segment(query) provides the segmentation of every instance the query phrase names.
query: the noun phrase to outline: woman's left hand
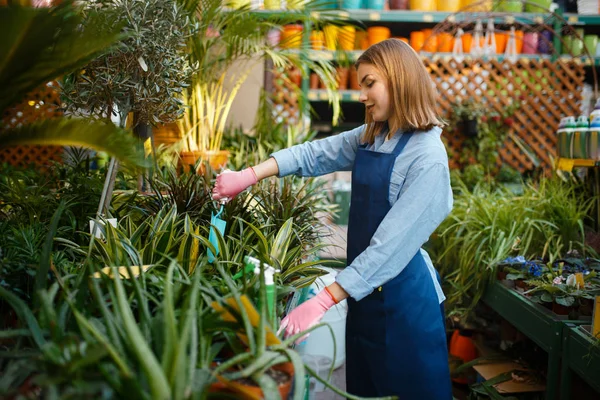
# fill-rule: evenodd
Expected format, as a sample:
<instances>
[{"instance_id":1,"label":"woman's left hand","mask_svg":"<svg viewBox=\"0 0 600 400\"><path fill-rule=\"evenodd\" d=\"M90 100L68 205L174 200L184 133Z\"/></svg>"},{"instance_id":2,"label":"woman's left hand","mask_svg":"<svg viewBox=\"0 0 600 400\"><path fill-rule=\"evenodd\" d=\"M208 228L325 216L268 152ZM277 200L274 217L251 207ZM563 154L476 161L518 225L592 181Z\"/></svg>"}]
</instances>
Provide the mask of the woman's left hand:
<instances>
[{"instance_id":1,"label":"woman's left hand","mask_svg":"<svg viewBox=\"0 0 600 400\"><path fill-rule=\"evenodd\" d=\"M282 321L278 334L285 329L285 337L292 336L306 330L319 323L327 311L337 303L335 301L327 289L323 289L319 294L303 303L290 312ZM296 340L296 344L299 344L307 338L308 334Z\"/></svg>"}]
</instances>

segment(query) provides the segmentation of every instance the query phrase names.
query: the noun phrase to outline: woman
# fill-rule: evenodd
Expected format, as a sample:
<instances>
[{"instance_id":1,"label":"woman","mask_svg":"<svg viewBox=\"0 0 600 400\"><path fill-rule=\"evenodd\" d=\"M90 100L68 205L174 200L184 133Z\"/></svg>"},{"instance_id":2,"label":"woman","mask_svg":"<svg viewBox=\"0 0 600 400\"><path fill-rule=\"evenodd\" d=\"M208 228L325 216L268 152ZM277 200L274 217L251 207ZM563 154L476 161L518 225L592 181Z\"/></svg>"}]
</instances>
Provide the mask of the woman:
<instances>
[{"instance_id":1,"label":"woman","mask_svg":"<svg viewBox=\"0 0 600 400\"><path fill-rule=\"evenodd\" d=\"M452 398L447 353L443 306L444 297L437 274L428 255L421 247L452 209L452 201L447 154L440 137L443 123L435 111L436 95L432 82L419 56L401 40L390 39L371 46L358 58L356 65L361 90L359 100L366 106L366 122L363 126L328 138L299 145L274 153L269 160L239 172L224 172L218 176L213 193L215 199L231 198L259 180L274 175L316 176L340 170L352 170L352 193L348 228L347 267L338 274L335 282L288 314L280 325L287 337L317 324L329 308L347 297L349 307L346 330L346 389L350 393L362 396L396 395L402 400L446 400Z\"/></svg>"}]
</instances>

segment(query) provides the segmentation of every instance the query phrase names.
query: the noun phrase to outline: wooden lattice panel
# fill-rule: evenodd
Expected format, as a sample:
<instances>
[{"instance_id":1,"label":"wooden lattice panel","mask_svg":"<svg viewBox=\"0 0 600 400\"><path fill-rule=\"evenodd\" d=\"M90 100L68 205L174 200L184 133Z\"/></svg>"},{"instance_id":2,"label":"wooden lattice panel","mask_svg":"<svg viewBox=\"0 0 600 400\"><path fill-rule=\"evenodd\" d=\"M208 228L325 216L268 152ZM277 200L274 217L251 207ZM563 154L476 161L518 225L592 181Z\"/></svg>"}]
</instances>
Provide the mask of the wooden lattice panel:
<instances>
[{"instance_id":1,"label":"wooden lattice panel","mask_svg":"<svg viewBox=\"0 0 600 400\"><path fill-rule=\"evenodd\" d=\"M13 107L6 110L2 117L3 125L8 128L13 128L39 120L60 117L62 113L59 108L60 102L59 95L56 89L56 83L50 83L47 85L43 86L26 96L25 100ZM47 165L49 161L61 161L62 158L63 148L59 146L16 146L0 150L0 163L6 162L12 165Z\"/></svg>"},{"instance_id":2,"label":"wooden lattice panel","mask_svg":"<svg viewBox=\"0 0 600 400\"><path fill-rule=\"evenodd\" d=\"M582 90L585 72L581 64L571 61L560 61L520 59L515 63L507 61L472 59L459 61L455 59L424 59L425 65L430 72L440 94L439 108L442 114L448 116L453 103L460 99L472 99L499 113L514 100L523 99L513 118L515 120L514 133L523 140L539 160L542 168L551 169L552 159L556 157L556 131L561 117L579 114ZM531 159L512 140L507 139L500 152L501 161L521 172L534 168ZM444 134L450 147L454 150L450 167L456 167L464 137L461 132L446 130Z\"/></svg>"},{"instance_id":3,"label":"wooden lattice panel","mask_svg":"<svg viewBox=\"0 0 600 400\"><path fill-rule=\"evenodd\" d=\"M299 120L299 111L298 94L297 94L301 76L299 70L290 70L284 71L275 69L273 72L273 103L275 104L274 111L274 117L276 121L284 121L290 125L297 124Z\"/></svg>"}]
</instances>

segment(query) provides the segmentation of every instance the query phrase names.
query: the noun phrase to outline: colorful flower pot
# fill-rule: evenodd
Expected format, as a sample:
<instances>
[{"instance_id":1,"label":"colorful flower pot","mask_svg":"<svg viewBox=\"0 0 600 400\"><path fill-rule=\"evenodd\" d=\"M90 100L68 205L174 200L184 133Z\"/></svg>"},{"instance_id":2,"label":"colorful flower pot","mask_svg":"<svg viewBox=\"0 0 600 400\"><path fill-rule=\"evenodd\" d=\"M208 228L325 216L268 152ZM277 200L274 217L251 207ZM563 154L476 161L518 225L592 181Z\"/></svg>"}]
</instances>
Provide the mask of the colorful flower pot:
<instances>
[{"instance_id":1,"label":"colorful flower pot","mask_svg":"<svg viewBox=\"0 0 600 400\"><path fill-rule=\"evenodd\" d=\"M439 0L437 3L437 11L452 12L454 12L458 11L461 7L461 1L459 0Z\"/></svg>"},{"instance_id":2,"label":"colorful flower pot","mask_svg":"<svg viewBox=\"0 0 600 400\"><path fill-rule=\"evenodd\" d=\"M384 0L366 0L365 3L365 5L367 9L378 10L383 10L385 2Z\"/></svg>"},{"instance_id":3,"label":"colorful flower pot","mask_svg":"<svg viewBox=\"0 0 600 400\"><path fill-rule=\"evenodd\" d=\"M369 43L371 45L378 43L391 37L391 33L390 28L379 26L368 27L367 32Z\"/></svg>"},{"instance_id":4,"label":"colorful flower pot","mask_svg":"<svg viewBox=\"0 0 600 400\"><path fill-rule=\"evenodd\" d=\"M523 5L522 1L516 0L518 1L506 0L499 0L496 7L496 11L500 12L504 12L519 13L523 11Z\"/></svg>"},{"instance_id":5,"label":"colorful flower pot","mask_svg":"<svg viewBox=\"0 0 600 400\"><path fill-rule=\"evenodd\" d=\"M362 6L362 0L342 0L341 4L341 8L344 9L360 9Z\"/></svg>"},{"instance_id":6,"label":"colorful flower pot","mask_svg":"<svg viewBox=\"0 0 600 400\"><path fill-rule=\"evenodd\" d=\"M356 31L354 26L346 25L347 26L342 26L338 28L338 32L337 33L339 45L341 49L346 51L350 51L354 50L355 38L355 33Z\"/></svg>"},{"instance_id":7,"label":"colorful flower pot","mask_svg":"<svg viewBox=\"0 0 600 400\"><path fill-rule=\"evenodd\" d=\"M548 13L552 0L528 0L528 1L525 5L525 12L538 13Z\"/></svg>"},{"instance_id":8,"label":"colorful flower pot","mask_svg":"<svg viewBox=\"0 0 600 400\"><path fill-rule=\"evenodd\" d=\"M404 10L408 9L409 5L408 6L409 1L407 0L389 0L389 8L392 10Z\"/></svg>"},{"instance_id":9,"label":"colorful flower pot","mask_svg":"<svg viewBox=\"0 0 600 400\"><path fill-rule=\"evenodd\" d=\"M284 26L281 33L280 42L280 47L285 48L300 48L302 41L302 35L303 29L302 25L296 24L290 24Z\"/></svg>"},{"instance_id":10,"label":"colorful flower pot","mask_svg":"<svg viewBox=\"0 0 600 400\"><path fill-rule=\"evenodd\" d=\"M409 0L409 6L410 10L421 11L435 11L436 9L436 0ZM440 0L443 1L445 0Z\"/></svg>"},{"instance_id":11,"label":"colorful flower pot","mask_svg":"<svg viewBox=\"0 0 600 400\"><path fill-rule=\"evenodd\" d=\"M522 53L525 54L536 54L538 46L538 33L536 32L529 32L524 34L523 39Z\"/></svg>"}]
</instances>

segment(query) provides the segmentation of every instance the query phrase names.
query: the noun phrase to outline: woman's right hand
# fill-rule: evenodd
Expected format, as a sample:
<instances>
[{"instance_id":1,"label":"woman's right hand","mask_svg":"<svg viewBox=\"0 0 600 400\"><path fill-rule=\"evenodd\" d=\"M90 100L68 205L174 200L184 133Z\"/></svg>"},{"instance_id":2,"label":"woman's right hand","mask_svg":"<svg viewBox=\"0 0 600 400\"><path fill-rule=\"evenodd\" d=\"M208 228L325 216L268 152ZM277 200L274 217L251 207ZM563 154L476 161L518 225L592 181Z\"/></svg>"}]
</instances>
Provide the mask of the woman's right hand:
<instances>
[{"instance_id":1,"label":"woman's right hand","mask_svg":"<svg viewBox=\"0 0 600 400\"><path fill-rule=\"evenodd\" d=\"M218 175L212 193L213 200L224 200L229 201L250 186L256 184L258 180L255 172L252 167L239 171L225 171Z\"/></svg>"}]
</instances>

